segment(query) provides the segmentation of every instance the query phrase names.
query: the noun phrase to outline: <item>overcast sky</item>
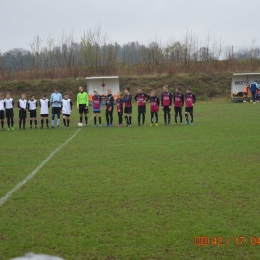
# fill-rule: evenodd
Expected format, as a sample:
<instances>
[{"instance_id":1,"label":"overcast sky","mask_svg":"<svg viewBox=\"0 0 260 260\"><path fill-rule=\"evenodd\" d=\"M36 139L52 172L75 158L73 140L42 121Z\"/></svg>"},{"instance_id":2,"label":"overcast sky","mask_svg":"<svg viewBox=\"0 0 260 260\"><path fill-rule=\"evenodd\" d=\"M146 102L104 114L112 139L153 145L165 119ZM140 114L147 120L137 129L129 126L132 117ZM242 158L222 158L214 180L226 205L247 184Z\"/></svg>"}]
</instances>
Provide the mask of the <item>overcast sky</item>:
<instances>
[{"instance_id":1,"label":"overcast sky","mask_svg":"<svg viewBox=\"0 0 260 260\"><path fill-rule=\"evenodd\" d=\"M165 43L170 39L181 40L185 34L187 30L192 31L203 43L208 33L215 37L222 39L224 45L244 46L250 46L253 38L257 39L256 45L260 45L260 0L248 0L244 1L232 0L72 0L0 0L0 51L3 52L13 48L19 48L30 49L29 45L33 40L34 36L38 35L45 40L49 35L56 40L57 44L63 30L67 35L73 31L75 40L79 42L84 32L100 23L103 31L107 33L111 42L125 43L138 40L141 43L147 44L155 39Z\"/></svg>"}]
</instances>

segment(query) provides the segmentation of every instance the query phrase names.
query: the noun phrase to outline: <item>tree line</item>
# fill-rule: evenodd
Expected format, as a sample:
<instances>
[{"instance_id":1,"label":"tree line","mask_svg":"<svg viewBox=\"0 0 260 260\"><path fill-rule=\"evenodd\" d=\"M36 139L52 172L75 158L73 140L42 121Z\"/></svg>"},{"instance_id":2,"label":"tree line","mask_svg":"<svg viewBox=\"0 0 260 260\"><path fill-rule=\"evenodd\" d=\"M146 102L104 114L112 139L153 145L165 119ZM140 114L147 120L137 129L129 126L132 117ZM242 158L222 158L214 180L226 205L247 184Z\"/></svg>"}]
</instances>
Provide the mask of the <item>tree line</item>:
<instances>
[{"instance_id":1,"label":"tree line","mask_svg":"<svg viewBox=\"0 0 260 260\"><path fill-rule=\"evenodd\" d=\"M163 44L159 39L146 44L142 44L137 41L125 44L111 43L106 33L103 33L99 25L83 34L78 42L74 39L73 32L69 34L62 34L58 43L56 43L54 38L49 37L45 40L36 35L30 45L30 50L25 50L20 48L16 48L0 54L0 80L21 79L50 78L79 77L105 75L132 75L190 73L205 73L234 71L254 71L258 69L260 64L260 49L256 44L256 39L253 39L250 47L242 48L234 50L232 46L224 48L222 40L207 35L202 42L197 36L191 32L187 32L181 40L172 39Z\"/></svg>"}]
</instances>

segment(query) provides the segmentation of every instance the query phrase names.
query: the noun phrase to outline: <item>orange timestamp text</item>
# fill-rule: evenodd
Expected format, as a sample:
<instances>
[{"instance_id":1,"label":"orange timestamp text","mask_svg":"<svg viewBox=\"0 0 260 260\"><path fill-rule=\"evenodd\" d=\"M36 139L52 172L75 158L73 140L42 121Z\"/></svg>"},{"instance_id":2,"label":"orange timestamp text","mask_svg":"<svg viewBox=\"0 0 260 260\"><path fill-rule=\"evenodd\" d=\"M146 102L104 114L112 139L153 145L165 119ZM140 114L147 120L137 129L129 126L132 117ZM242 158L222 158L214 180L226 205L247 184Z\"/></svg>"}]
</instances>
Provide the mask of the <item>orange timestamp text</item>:
<instances>
[{"instance_id":1,"label":"orange timestamp text","mask_svg":"<svg viewBox=\"0 0 260 260\"><path fill-rule=\"evenodd\" d=\"M211 238L207 236L199 236L194 238L194 244L197 246L207 246L211 245L218 246L222 246L226 245L231 244L238 246L243 246L241 245L249 244L253 246L260 246L260 237L251 236L251 237L240 236L233 238L230 237L226 238L225 238L221 236Z\"/></svg>"}]
</instances>

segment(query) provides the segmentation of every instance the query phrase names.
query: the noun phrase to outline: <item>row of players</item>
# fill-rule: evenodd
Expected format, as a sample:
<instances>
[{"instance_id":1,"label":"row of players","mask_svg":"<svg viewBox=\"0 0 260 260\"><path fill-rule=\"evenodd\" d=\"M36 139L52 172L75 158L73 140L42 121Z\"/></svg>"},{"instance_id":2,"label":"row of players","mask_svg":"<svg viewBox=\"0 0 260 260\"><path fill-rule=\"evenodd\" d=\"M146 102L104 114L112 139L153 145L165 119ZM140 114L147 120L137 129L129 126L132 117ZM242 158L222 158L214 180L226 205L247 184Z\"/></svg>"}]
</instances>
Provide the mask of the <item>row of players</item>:
<instances>
[{"instance_id":1,"label":"row of players","mask_svg":"<svg viewBox=\"0 0 260 260\"><path fill-rule=\"evenodd\" d=\"M72 110L72 102L66 93L63 99L57 87L52 94L49 101L44 94L38 103L33 94L29 101L26 100L26 94L22 94L21 98L18 102L19 114L19 129L25 129L27 109L30 115L30 129L34 121L35 128L37 128L37 106L40 105L41 124L41 128L43 128L45 119L47 128L49 128L48 112L51 104L52 104L52 119L51 128L54 128L55 116L57 114L57 127L60 128L60 115L62 112L64 128L69 128L70 121L70 117ZM182 109L184 105L184 96L181 92L180 87L176 88L176 92L172 95L168 90L168 85L163 86L163 87L163 92L160 100L156 95L155 91L152 91L150 96L144 93L140 87L134 98L137 102L138 106L138 126L141 126L141 116L142 118L142 125L145 125L146 102L150 100L151 123L150 126L154 125L158 126L158 113L161 100L161 106L164 113L164 125L170 124L171 120L171 114L170 114L172 103L174 103L175 117L175 123L177 123L178 114L182 125ZM118 126L123 126L123 112L127 127L132 125L132 97L129 88L126 88L124 97L122 97L120 92L117 93L118 97L115 102L118 115ZM3 94L0 92L0 117L2 130L4 130L4 109L7 120L8 130L14 130L14 114L13 110L14 104L14 100L10 97L10 93L8 92L5 99L3 99ZM88 96L87 92L84 92L83 87L79 87L79 92L77 95L77 106L80 116L80 122L82 125L83 115L85 115L85 122L88 127ZM97 126L97 118L99 121L99 126L102 126L101 122L102 96L99 95L97 90L95 88L92 100L92 108L94 115L94 126ZM190 113L191 121L191 125L193 125L193 105L196 101L196 96L192 93L190 88L188 88L185 95L185 112L186 124L189 124L189 120L188 116ZM107 89L107 94L105 104L107 127L111 127L113 122L114 98L111 92L111 89Z\"/></svg>"}]
</instances>

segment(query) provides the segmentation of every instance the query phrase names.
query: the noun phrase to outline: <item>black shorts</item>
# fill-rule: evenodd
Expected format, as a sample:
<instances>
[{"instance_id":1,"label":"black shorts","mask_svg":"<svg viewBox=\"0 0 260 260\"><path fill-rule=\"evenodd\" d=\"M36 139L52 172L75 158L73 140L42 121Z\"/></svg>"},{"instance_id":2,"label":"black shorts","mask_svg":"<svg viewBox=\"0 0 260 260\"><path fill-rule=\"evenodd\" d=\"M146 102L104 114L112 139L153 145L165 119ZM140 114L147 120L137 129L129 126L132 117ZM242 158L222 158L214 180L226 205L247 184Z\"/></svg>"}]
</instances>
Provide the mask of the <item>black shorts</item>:
<instances>
[{"instance_id":1,"label":"black shorts","mask_svg":"<svg viewBox=\"0 0 260 260\"><path fill-rule=\"evenodd\" d=\"M39 116L44 117L48 117L48 114L42 114Z\"/></svg>"},{"instance_id":2,"label":"black shorts","mask_svg":"<svg viewBox=\"0 0 260 260\"><path fill-rule=\"evenodd\" d=\"M163 106L163 110L166 114L166 112L170 112L172 110L168 107L170 106Z\"/></svg>"},{"instance_id":3,"label":"black shorts","mask_svg":"<svg viewBox=\"0 0 260 260\"><path fill-rule=\"evenodd\" d=\"M176 114L177 113L180 112L181 114L182 110L182 107L176 107L175 105L174 109Z\"/></svg>"},{"instance_id":4,"label":"black shorts","mask_svg":"<svg viewBox=\"0 0 260 260\"><path fill-rule=\"evenodd\" d=\"M185 107L185 112L189 113L193 112L193 107Z\"/></svg>"},{"instance_id":5,"label":"black shorts","mask_svg":"<svg viewBox=\"0 0 260 260\"><path fill-rule=\"evenodd\" d=\"M27 111L25 110L19 110L19 118L21 119L25 119L27 116Z\"/></svg>"},{"instance_id":6,"label":"black shorts","mask_svg":"<svg viewBox=\"0 0 260 260\"><path fill-rule=\"evenodd\" d=\"M61 110L61 107L52 107L52 114L60 114Z\"/></svg>"},{"instance_id":7,"label":"black shorts","mask_svg":"<svg viewBox=\"0 0 260 260\"><path fill-rule=\"evenodd\" d=\"M15 116L14 115L13 108L9 108L11 109L6 109L6 118L10 118Z\"/></svg>"},{"instance_id":8,"label":"black shorts","mask_svg":"<svg viewBox=\"0 0 260 260\"><path fill-rule=\"evenodd\" d=\"M86 110L86 104L79 104L79 114L85 113L83 114L85 114L89 113L88 108Z\"/></svg>"},{"instance_id":9,"label":"black shorts","mask_svg":"<svg viewBox=\"0 0 260 260\"><path fill-rule=\"evenodd\" d=\"M29 110L30 114L30 118L36 118L37 116L36 109L34 110Z\"/></svg>"},{"instance_id":10,"label":"black shorts","mask_svg":"<svg viewBox=\"0 0 260 260\"><path fill-rule=\"evenodd\" d=\"M99 114L100 112L100 110L96 111L93 111L94 114Z\"/></svg>"},{"instance_id":11,"label":"black shorts","mask_svg":"<svg viewBox=\"0 0 260 260\"><path fill-rule=\"evenodd\" d=\"M146 106L144 105L142 106L138 106L138 111L139 115L141 113L146 113Z\"/></svg>"},{"instance_id":12,"label":"black shorts","mask_svg":"<svg viewBox=\"0 0 260 260\"><path fill-rule=\"evenodd\" d=\"M70 117L70 114L63 114L63 116Z\"/></svg>"},{"instance_id":13,"label":"black shorts","mask_svg":"<svg viewBox=\"0 0 260 260\"><path fill-rule=\"evenodd\" d=\"M0 119L3 120L5 118L4 111L5 110L1 110L0 113Z\"/></svg>"},{"instance_id":14,"label":"black shorts","mask_svg":"<svg viewBox=\"0 0 260 260\"><path fill-rule=\"evenodd\" d=\"M132 114L132 107L125 107L124 109L124 113L127 114Z\"/></svg>"}]
</instances>

